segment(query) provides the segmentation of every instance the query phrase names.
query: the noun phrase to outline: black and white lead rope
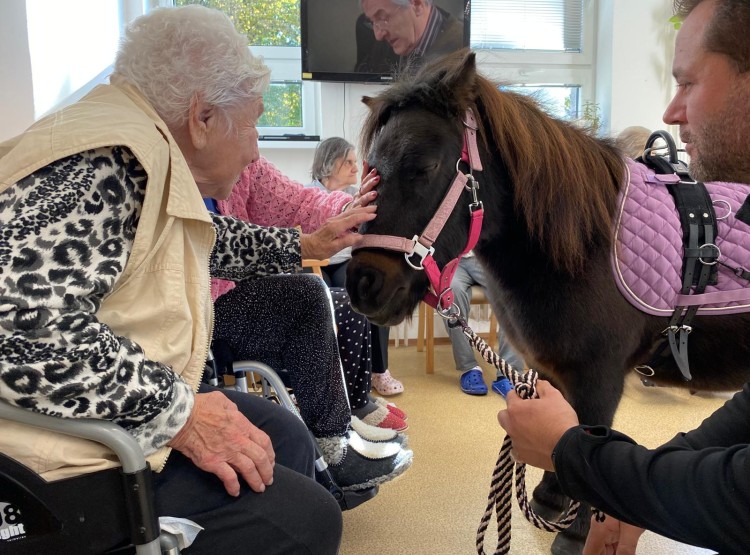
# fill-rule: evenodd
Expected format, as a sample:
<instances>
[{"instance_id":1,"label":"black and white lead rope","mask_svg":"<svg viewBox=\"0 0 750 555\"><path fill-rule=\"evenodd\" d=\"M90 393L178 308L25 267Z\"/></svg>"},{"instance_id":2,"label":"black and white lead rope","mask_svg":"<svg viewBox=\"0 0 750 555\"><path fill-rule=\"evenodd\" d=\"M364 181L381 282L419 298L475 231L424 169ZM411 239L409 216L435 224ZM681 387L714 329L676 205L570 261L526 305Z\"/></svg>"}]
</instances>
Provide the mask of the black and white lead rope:
<instances>
[{"instance_id":1,"label":"black and white lead rope","mask_svg":"<svg viewBox=\"0 0 750 555\"><path fill-rule=\"evenodd\" d=\"M569 527L576 518L580 502L571 500L566 511L559 520L553 522L542 518L534 512L529 503L525 483L525 463L516 462L511 456L512 442L506 434L501 447L492 477L487 507L481 519L476 538L476 547L478 555L484 555L484 537L494 509L496 515L498 534L498 541L493 555L504 555L510 553L511 531L511 510L512 506L511 493L514 477L517 501L526 519L539 529L552 532L559 532ZM536 383L538 379L538 373L531 369L525 373L517 371L495 353L483 339L476 334L460 316L453 316L451 325L460 325L464 334L472 345L480 354L484 360L491 364L510 381L518 395L523 399L536 398ZM594 510L597 520L602 521L604 514L598 511Z\"/></svg>"}]
</instances>

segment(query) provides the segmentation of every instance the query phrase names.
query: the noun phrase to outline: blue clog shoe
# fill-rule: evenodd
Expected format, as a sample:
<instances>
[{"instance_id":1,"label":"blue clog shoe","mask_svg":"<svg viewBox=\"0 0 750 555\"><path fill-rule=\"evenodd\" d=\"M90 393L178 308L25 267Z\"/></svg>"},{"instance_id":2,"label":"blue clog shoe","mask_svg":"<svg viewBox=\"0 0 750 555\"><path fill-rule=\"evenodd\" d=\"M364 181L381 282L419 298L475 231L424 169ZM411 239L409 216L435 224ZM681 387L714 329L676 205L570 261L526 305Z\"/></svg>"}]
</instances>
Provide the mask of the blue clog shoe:
<instances>
[{"instance_id":1,"label":"blue clog shoe","mask_svg":"<svg viewBox=\"0 0 750 555\"><path fill-rule=\"evenodd\" d=\"M484 380L482 371L477 368L473 368L461 374L460 379L460 386L462 391L470 395L486 395L488 392L488 388Z\"/></svg>"}]
</instances>

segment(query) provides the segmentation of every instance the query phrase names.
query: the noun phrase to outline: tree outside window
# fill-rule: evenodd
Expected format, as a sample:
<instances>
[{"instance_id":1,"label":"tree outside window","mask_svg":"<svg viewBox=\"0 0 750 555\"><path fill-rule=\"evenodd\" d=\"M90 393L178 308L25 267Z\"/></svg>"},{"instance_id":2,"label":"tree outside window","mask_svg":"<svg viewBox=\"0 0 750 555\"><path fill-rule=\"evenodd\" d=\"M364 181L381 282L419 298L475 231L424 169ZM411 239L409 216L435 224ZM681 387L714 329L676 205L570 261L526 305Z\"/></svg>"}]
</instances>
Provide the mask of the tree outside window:
<instances>
[{"instance_id":1,"label":"tree outside window","mask_svg":"<svg viewBox=\"0 0 750 555\"><path fill-rule=\"evenodd\" d=\"M300 0L175 0L175 5L180 6L196 4L220 10L227 14L234 23L239 32L247 36L250 46L269 46L300 47ZM259 122L259 127L302 127L302 81L272 81L271 87L264 97L265 112Z\"/></svg>"}]
</instances>

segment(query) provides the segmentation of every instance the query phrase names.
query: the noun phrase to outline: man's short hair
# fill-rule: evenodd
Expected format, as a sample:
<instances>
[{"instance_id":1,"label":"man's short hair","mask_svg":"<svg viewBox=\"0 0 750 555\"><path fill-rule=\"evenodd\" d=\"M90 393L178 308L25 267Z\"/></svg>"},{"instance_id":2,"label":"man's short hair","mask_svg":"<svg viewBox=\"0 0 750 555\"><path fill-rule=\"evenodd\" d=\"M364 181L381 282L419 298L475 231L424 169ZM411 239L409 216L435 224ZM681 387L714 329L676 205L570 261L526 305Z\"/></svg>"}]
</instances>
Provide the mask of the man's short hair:
<instances>
[{"instance_id":1,"label":"man's short hair","mask_svg":"<svg viewBox=\"0 0 750 555\"><path fill-rule=\"evenodd\" d=\"M708 51L723 54L735 63L738 72L743 73L750 70L750 6L750 0L717 0L714 15L705 32L704 46ZM674 0L674 14L683 19L689 15L703 0Z\"/></svg>"}]
</instances>

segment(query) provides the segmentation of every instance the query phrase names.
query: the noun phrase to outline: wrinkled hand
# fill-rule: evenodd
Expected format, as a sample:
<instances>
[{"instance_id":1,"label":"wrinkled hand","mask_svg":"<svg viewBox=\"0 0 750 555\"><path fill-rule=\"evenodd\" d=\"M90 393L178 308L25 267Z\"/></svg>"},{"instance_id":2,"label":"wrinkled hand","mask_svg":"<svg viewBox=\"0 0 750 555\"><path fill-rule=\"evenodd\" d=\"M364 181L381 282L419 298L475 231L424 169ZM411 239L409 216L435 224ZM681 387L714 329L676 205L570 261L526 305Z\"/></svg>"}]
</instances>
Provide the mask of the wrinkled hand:
<instances>
[{"instance_id":1,"label":"wrinkled hand","mask_svg":"<svg viewBox=\"0 0 750 555\"><path fill-rule=\"evenodd\" d=\"M498 421L512 439L514 456L517 460L545 470L554 471L551 455L558 441L565 431L579 424L576 413L558 390L545 380L538 380L536 388L539 398L529 399L521 399L513 390L506 395L507 409L498 412Z\"/></svg>"},{"instance_id":2,"label":"wrinkled hand","mask_svg":"<svg viewBox=\"0 0 750 555\"><path fill-rule=\"evenodd\" d=\"M196 394L194 408L186 424L168 445L186 455L196 466L219 477L228 493L233 496L238 496L240 491L238 474L242 476L254 492L263 492L273 481L273 471L275 456L269 436L250 423L233 402L220 392Z\"/></svg>"},{"instance_id":3,"label":"wrinkled hand","mask_svg":"<svg viewBox=\"0 0 750 555\"><path fill-rule=\"evenodd\" d=\"M357 228L363 223L375 218L376 206L367 206L347 210L343 213L330 219L312 234L304 234L300 236L301 258L325 259L345 248L356 245L363 237L352 230Z\"/></svg>"},{"instance_id":4,"label":"wrinkled hand","mask_svg":"<svg viewBox=\"0 0 750 555\"><path fill-rule=\"evenodd\" d=\"M361 179L361 185L357 193L354 195L352 203L349 205L348 209L367 206L377 198L378 194L374 189L378 185L380 178L376 169L369 170L369 167L366 162L363 165L364 170Z\"/></svg>"},{"instance_id":5,"label":"wrinkled hand","mask_svg":"<svg viewBox=\"0 0 750 555\"><path fill-rule=\"evenodd\" d=\"M627 524L607 515L602 523L596 521L595 517L592 517L590 530L586 540L582 555L635 555L638 542L645 529Z\"/></svg>"}]
</instances>

